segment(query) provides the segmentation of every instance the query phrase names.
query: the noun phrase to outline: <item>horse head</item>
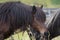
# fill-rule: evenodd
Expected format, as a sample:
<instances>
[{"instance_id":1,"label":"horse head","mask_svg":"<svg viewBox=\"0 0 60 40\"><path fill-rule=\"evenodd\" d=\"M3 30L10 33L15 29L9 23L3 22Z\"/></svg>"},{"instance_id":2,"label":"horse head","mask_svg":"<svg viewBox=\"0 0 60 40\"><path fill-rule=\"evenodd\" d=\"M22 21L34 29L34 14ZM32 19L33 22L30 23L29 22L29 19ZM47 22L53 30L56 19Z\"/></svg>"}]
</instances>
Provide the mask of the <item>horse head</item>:
<instances>
[{"instance_id":1,"label":"horse head","mask_svg":"<svg viewBox=\"0 0 60 40\"><path fill-rule=\"evenodd\" d=\"M45 24L46 18L46 16L42 9L43 8L43 4L41 7L36 7L34 6L32 7L33 19L32 27L40 33L40 40L48 40L49 39L48 36L49 38L49 33L48 29Z\"/></svg>"}]
</instances>

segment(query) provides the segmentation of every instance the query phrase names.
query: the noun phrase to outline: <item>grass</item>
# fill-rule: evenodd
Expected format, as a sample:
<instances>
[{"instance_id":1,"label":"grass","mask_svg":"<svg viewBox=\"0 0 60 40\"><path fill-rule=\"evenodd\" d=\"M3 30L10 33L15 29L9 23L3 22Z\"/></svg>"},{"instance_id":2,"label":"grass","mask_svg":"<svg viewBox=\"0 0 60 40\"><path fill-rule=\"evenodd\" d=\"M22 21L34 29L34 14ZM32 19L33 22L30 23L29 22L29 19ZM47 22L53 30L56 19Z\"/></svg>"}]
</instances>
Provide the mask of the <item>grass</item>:
<instances>
[{"instance_id":1,"label":"grass","mask_svg":"<svg viewBox=\"0 0 60 40\"><path fill-rule=\"evenodd\" d=\"M13 35L7 39L4 40L12 40L12 38L15 40L30 40L30 39L26 31L25 31L23 35L23 32L18 33L14 35Z\"/></svg>"},{"instance_id":2,"label":"grass","mask_svg":"<svg viewBox=\"0 0 60 40\"><path fill-rule=\"evenodd\" d=\"M51 40L60 40L60 36L57 37Z\"/></svg>"},{"instance_id":3,"label":"grass","mask_svg":"<svg viewBox=\"0 0 60 40\"><path fill-rule=\"evenodd\" d=\"M13 35L7 39L5 40L12 40L11 38L15 39L14 40L30 40L30 39L26 31L25 31L23 35L23 32L18 33L14 35ZM51 40L60 40L60 36L57 37ZM23 38L24 38L25 39L23 39Z\"/></svg>"}]
</instances>

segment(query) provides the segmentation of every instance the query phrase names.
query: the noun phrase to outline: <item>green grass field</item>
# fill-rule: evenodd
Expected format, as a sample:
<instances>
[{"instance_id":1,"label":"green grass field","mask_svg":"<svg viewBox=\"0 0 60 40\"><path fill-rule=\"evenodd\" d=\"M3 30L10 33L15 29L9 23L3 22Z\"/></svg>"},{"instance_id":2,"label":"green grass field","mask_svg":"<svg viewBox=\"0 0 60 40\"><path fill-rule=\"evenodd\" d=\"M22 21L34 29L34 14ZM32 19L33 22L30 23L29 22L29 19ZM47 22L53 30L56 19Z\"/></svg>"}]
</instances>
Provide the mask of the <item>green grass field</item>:
<instances>
[{"instance_id":1,"label":"green grass field","mask_svg":"<svg viewBox=\"0 0 60 40\"><path fill-rule=\"evenodd\" d=\"M24 34L21 32L11 36L10 38L6 39L7 40L13 40L11 38L13 37L14 40L30 40L30 39L26 31L25 30ZM51 40L60 40L60 36L57 37Z\"/></svg>"},{"instance_id":2,"label":"green grass field","mask_svg":"<svg viewBox=\"0 0 60 40\"><path fill-rule=\"evenodd\" d=\"M14 35L13 35L7 39L5 40L12 40L12 38L15 40L30 40L30 39L26 31L25 31L23 35L23 32L18 33Z\"/></svg>"},{"instance_id":3,"label":"green grass field","mask_svg":"<svg viewBox=\"0 0 60 40\"><path fill-rule=\"evenodd\" d=\"M56 0L55 1L54 0L52 1L52 0L38 0L38 1L37 0L0 0L0 2L8 2L8 1L20 1L22 2L29 5L33 5L34 3L35 5L40 5L43 4L44 5L44 7L47 7L47 8L60 8L60 0L58 0L56 1ZM22 34L22 32L18 33L17 34L13 35L9 38L5 40L12 40L11 38L14 38L14 40L30 40L28 35L27 32L24 33L24 35ZM53 40L60 40L60 36L53 39ZM24 37L22 38L22 37ZM25 38L23 39L23 38ZM58 2L59 2L59 3Z\"/></svg>"}]
</instances>

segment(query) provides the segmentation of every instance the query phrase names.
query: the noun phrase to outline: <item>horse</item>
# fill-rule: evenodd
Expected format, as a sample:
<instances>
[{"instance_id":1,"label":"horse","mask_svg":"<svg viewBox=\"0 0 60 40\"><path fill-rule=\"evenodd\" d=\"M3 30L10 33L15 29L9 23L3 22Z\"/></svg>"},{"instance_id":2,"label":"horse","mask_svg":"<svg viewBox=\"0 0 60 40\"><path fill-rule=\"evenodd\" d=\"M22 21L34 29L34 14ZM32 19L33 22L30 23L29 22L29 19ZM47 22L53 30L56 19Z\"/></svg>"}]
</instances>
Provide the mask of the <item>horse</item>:
<instances>
[{"instance_id":1,"label":"horse","mask_svg":"<svg viewBox=\"0 0 60 40\"><path fill-rule=\"evenodd\" d=\"M48 24L48 29L50 33L50 39L49 37L50 40L60 35L60 10L58 10L56 14L49 25Z\"/></svg>"},{"instance_id":2,"label":"horse","mask_svg":"<svg viewBox=\"0 0 60 40\"><path fill-rule=\"evenodd\" d=\"M30 36L34 36L36 38L36 40L51 40L49 38L50 37L50 33L47 27L46 28L41 27L42 29L39 33L37 30L34 29L34 28L30 27ZM40 11L40 13L35 14L35 17L37 17L39 21L41 21L42 23L44 23L45 26L45 21L46 21L46 15L45 15L45 12L42 9L43 8L43 5L41 6L41 9L40 8L37 9L42 10L42 11ZM46 29L47 28L48 31L47 32L45 31L45 33L43 34L43 33L40 33L44 31L44 29ZM43 18L41 19L41 18ZM39 12L39 11L38 12ZM43 20L42 19L43 19ZM39 28L40 29L40 28ZM43 31L42 31L43 30ZM32 32L32 33L31 32Z\"/></svg>"},{"instance_id":3,"label":"horse","mask_svg":"<svg viewBox=\"0 0 60 40\"><path fill-rule=\"evenodd\" d=\"M37 24L34 24L36 26L37 25L37 26L40 26L40 24L38 24L38 22L39 22L43 24L40 28L38 27L38 28L32 28L32 27L30 27L30 32L32 32L32 33L30 33L30 36L32 36L33 35L36 38L36 40L49 40L49 35L50 35L50 33L47 27L45 26L45 21L46 21L46 15L45 15L45 12L42 9L43 8L43 5L40 8L39 7L37 7L38 10L37 13L35 14L35 16L37 19L35 19L37 21ZM40 32L39 31L37 31L39 28ZM44 27L43 27L44 24ZM37 24L38 24L38 25ZM37 29L37 30L36 30ZM40 30L41 29L41 30ZM44 31L45 30L45 31Z\"/></svg>"},{"instance_id":4,"label":"horse","mask_svg":"<svg viewBox=\"0 0 60 40\"><path fill-rule=\"evenodd\" d=\"M44 34L48 32L48 31L44 23L46 19L46 17L42 9L42 5L41 7L29 6L24 4L20 2L5 2L7 3L0 4L1 5L0 8L0 40L5 40L3 39L7 38L14 33L15 30L20 29L22 30L20 31L23 31L27 29L28 25L30 25L30 27L31 27L38 31L42 36L43 37L44 37ZM41 40L43 39L44 40L44 39L45 38L41 38ZM40 15L43 14L45 16ZM39 19L39 17L40 17L40 18Z\"/></svg>"}]
</instances>

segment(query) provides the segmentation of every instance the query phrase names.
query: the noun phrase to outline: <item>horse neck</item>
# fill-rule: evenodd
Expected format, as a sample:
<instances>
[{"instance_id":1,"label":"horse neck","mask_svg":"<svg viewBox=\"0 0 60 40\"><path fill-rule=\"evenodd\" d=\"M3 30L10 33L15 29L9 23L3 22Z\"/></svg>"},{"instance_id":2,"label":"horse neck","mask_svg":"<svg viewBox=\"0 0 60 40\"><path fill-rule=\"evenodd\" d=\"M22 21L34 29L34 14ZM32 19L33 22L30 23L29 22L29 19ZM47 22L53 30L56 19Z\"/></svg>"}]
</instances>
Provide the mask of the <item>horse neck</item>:
<instances>
[{"instance_id":1,"label":"horse neck","mask_svg":"<svg viewBox=\"0 0 60 40\"><path fill-rule=\"evenodd\" d=\"M60 22L59 19L60 17L59 18L60 13L57 13L55 17L53 19L49 26L50 35L50 39L54 38L60 35L60 24L59 26ZM58 22L59 21L59 24ZM51 23L52 23L52 24L51 25Z\"/></svg>"}]
</instances>

